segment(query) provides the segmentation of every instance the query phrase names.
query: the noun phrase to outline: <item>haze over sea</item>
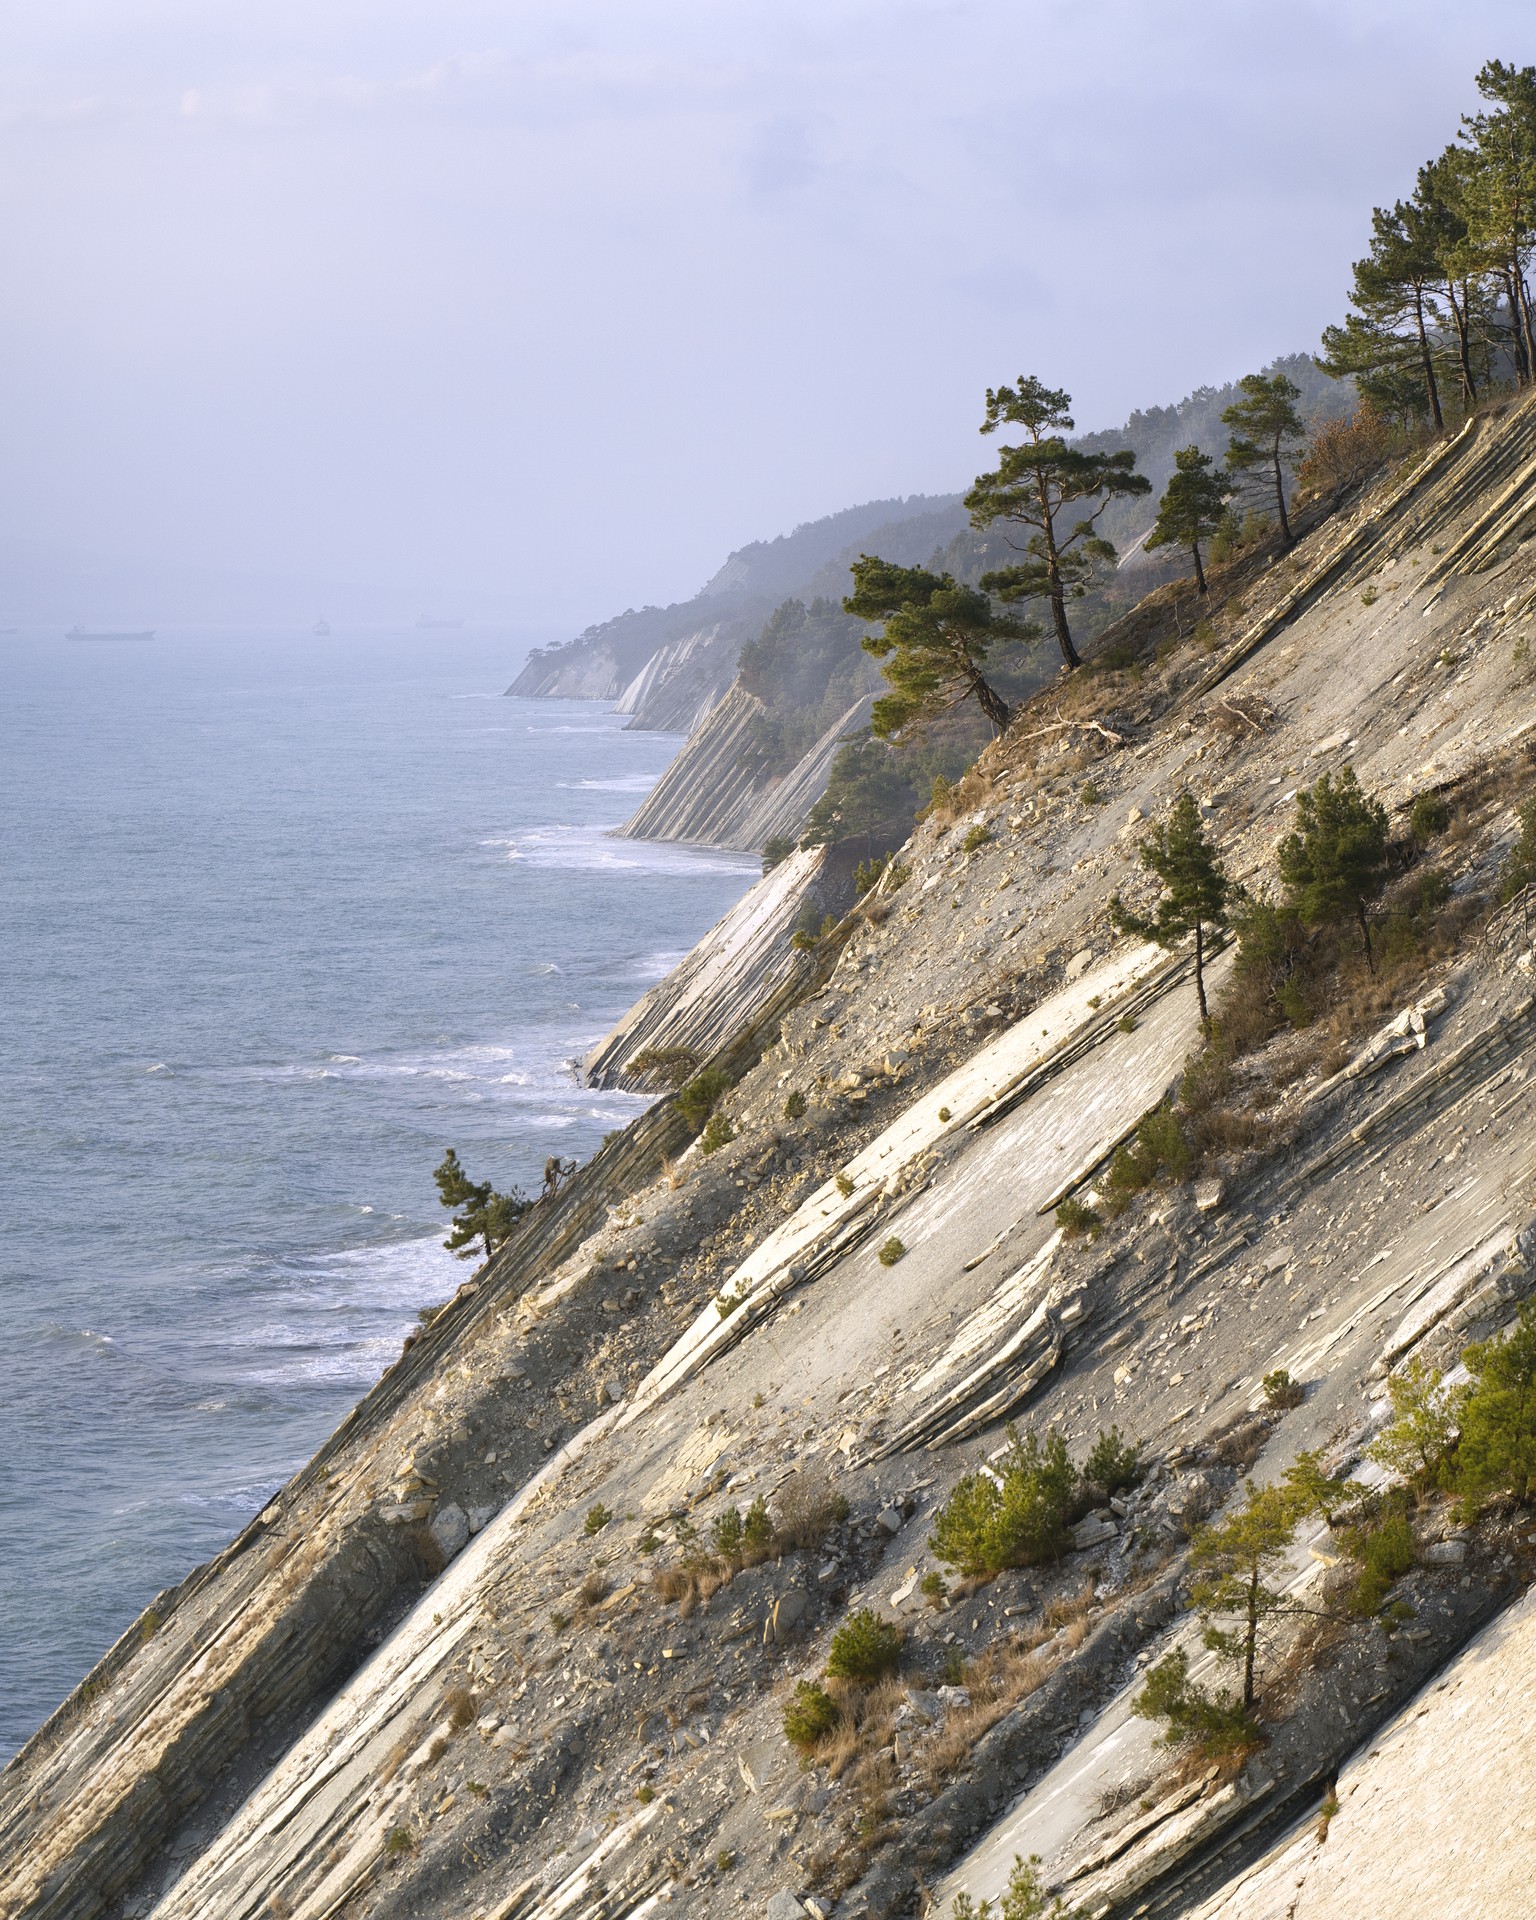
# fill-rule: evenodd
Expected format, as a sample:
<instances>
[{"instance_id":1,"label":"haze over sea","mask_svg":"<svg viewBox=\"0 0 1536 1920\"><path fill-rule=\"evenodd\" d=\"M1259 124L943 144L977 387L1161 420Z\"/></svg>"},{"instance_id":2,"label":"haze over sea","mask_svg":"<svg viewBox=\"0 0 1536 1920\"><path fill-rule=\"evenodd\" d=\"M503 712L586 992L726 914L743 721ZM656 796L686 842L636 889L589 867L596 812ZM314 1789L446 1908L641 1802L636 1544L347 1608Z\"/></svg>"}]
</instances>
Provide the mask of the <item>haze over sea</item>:
<instances>
[{"instance_id":1,"label":"haze over sea","mask_svg":"<svg viewBox=\"0 0 1536 1920\"><path fill-rule=\"evenodd\" d=\"M667 763L675 737L631 732L598 704L500 698L535 634L407 632L349 635L180 633L145 644L68 644L56 633L0 638L0 1100L6 1139L0 1175L0 1758L21 1742L153 1596L220 1548L312 1452L397 1353L421 1306L443 1300L470 1270L446 1254L431 1168L453 1143L475 1176L536 1186L548 1154L585 1155L644 1103L577 1087L567 1067L751 882L751 860L606 839Z\"/></svg>"}]
</instances>

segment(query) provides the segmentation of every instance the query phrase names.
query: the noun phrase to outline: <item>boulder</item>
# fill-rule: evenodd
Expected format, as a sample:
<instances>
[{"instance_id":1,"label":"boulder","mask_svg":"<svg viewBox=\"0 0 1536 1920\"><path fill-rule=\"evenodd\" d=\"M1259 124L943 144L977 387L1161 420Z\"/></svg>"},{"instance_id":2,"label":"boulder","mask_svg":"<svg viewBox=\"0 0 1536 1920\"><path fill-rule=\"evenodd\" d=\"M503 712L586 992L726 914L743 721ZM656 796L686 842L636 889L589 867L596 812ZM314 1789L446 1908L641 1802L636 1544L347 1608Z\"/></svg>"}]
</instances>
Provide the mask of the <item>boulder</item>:
<instances>
[{"instance_id":1,"label":"boulder","mask_svg":"<svg viewBox=\"0 0 1536 1920\"><path fill-rule=\"evenodd\" d=\"M1450 1566L1463 1564L1467 1557L1467 1543L1463 1538L1450 1538L1430 1544L1421 1555L1426 1564L1440 1566Z\"/></svg>"},{"instance_id":2,"label":"boulder","mask_svg":"<svg viewBox=\"0 0 1536 1920\"><path fill-rule=\"evenodd\" d=\"M1114 1540L1118 1537L1118 1527L1109 1515L1091 1514L1071 1528L1072 1548L1074 1552L1088 1550Z\"/></svg>"},{"instance_id":3,"label":"boulder","mask_svg":"<svg viewBox=\"0 0 1536 1920\"><path fill-rule=\"evenodd\" d=\"M429 1525L431 1535L446 1559L453 1559L467 1543L471 1531L469 1519L463 1508L454 1502L448 1502L439 1508Z\"/></svg>"},{"instance_id":4,"label":"boulder","mask_svg":"<svg viewBox=\"0 0 1536 1920\"><path fill-rule=\"evenodd\" d=\"M764 1920L806 1920L806 1908L795 1895L781 1890L770 1898L764 1909Z\"/></svg>"}]
</instances>

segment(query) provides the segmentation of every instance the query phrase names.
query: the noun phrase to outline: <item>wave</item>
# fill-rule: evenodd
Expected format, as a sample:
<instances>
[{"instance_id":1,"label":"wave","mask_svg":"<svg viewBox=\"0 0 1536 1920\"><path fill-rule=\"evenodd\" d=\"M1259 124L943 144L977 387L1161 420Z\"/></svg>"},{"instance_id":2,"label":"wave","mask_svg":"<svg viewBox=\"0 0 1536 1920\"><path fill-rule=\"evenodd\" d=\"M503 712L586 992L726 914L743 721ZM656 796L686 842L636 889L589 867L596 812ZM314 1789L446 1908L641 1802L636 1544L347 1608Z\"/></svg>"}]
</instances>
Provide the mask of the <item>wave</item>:
<instances>
[{"instance_id":1,"label":"wave","mask_svg":"<svg viewBox=\"0 0 1536 1920\"><path fill-rule=\"evenodd\" d=\"M686 847L670 843L616 839L613 831L618 822L586 826L561 826L530 829L505 837L483 841L482 846L505 848L507 859L534 867L619 873L625 872L711 878L724 874L758 877L760 862L721 850Z\"/></svg>"}]
</instances>

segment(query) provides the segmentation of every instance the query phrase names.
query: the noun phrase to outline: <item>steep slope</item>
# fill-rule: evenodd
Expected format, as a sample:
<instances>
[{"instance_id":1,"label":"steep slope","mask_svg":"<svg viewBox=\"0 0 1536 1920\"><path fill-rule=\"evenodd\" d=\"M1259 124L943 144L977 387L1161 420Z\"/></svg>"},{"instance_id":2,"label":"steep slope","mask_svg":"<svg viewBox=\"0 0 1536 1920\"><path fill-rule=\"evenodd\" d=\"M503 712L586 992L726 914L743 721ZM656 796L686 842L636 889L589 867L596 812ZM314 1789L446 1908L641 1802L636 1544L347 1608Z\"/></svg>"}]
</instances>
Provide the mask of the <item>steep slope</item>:
<instances>
[{"instance_id":1,"label":"steep slope","mask_svg":"<svg viewBox=\"0 0 1536 1920\"><path fill-rule=\"evenodd\" d=\"M1236 606L1180 645L1167 594L1142 617L1143 658L1036 698L942 812L915 832L895 873L787 976L749 939L722 941L664 992L716 1046L734 1138L706 1157L666 1100L611 1142L432 1323L315 1460L222 1557L159 1602L0 1777L1 1915L433 1916L617 1920L681 1899L689 1913L916 1913L927 1887L995 1896L1017 1850L1094 1912L1189 1912L1250 1872L1323 1795L1331 1773L1532 1579L1529 1519L1496 1515L1471 1533L1433 1505L1420 1516L1412 1632L1277 1645L1269 1745L1234 1778L1183 1777L1126 1705L1138 1664L1192 1634L1181 1600L1193 1520L1313 1446L1343 1467L1382 1421L1384 1373L1498 1327L1536 1282L1531 904L1486 905L1533 775L1529 639L1536 596L1536 407L1494 411L1313 530ZM1052 1209L1101 1180L1106 1156L1179 1079L1200 1034L1187 961L1115 937L1107 900L1140 884L1135 842L1180 788L1194 792L1236 876L1265 885L1298 785L1349 760L1400 820L1427 787L1452 809L1434 860L1451 892L1384 988L1237 1063L1200 1183L1161 1182L1091 1241L1066 1239ZM1085 1517L1062 1560L924 1594L933 1514L1018 1417L1083 1447L1111 1419L1149 1450L1142 1489ZM821 1672L835 1628L865 1606L901 1626L904 1663L802 1767L780 1724L796 1683ZM1278 1366L1306 1385L1300 1406L1271 1409L1259 1383ZM768 1510L754 1553L726 1549L757 1495ZM1293 1579L1328 1580L1303 1541Z\"/></svg>"}]
</instances>

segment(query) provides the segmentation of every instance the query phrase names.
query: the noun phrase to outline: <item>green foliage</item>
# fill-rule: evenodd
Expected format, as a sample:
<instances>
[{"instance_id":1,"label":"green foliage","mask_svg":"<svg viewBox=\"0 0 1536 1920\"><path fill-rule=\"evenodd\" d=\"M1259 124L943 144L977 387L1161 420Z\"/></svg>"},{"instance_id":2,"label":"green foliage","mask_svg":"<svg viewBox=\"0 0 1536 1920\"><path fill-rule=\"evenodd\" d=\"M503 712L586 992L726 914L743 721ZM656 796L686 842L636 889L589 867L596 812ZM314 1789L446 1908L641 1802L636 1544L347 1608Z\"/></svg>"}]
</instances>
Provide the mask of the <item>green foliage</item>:
<instances>
[{"instance_id":1,"label":"green foliage","mask_svg":"<svg viewBox=\"0 0 1536 1920\"><path fill-rule=\"evenodd\" d=\"M643 1806L655 1801L656 1795L655 1789L647 1783L642 1783L635 1791L635 1797Z\"/></svg>"},{"instance_id":2,"label":"green foliage","mask_svg":"<svg viewBox=\"0 0 1536 1920\"><path fill-rule=\"evenodd\" d=\"M920 567L905 567L865 554L852 567L854 590L843 602L847 613L880 624L878 632L865 635L863 647L883 662L881 670L892 690L874 705L870 722L875 736L893 739L916 721L933 717L967 698L975 699L997 736L1005 731L1010 718L1009 706L983 672L989 652L1000 643L1019 643L1039 637L1034 624L997 611L986 593Z\"/></svg>"},{"instance_id":3,"label":"green foliage","mask_svg":"<svg viewBox=\"0 0 1536 1920\"><path fill-rule=\"evenodd\" d=\"M1223 410L1221 418L1234 432L1226 454L1227 465L1234 473L1267 468L1272 476L1278 520L1287 546L1293 539L1287 512L1284 466L1291 453L1306 438L1307 428L1295 406L1301 390L1281 372L1270 376L1257 373L1242 377L1238 385L1244 397Z\"/></svg>"},{"instance_id":4,"label":"green foliage","mask_svg":"<svg viewBox=\"0 0 1536 1920\"><path fill-rule=\"evenodd\" d=\"M698 1055L692 1048L678 1046L667 1048L644 1048L634 1055L625 1063L625 1072L644 1076L673 1089L681 1087L698 1068Z\"/></svg>"},{"instance_id":5,"label":"green foliage","mask_svg":"<svg viewBox=\"0 0 1536 1920\"><path fill-rule=\"evenodd\" d=\"M951 1920L1071 1920L1069 1910L1059 1897L1051 1898L1041 1884L1038 1871L1040 1860L1038 1855L1032 1855L1027 1863L1016 1854L1007 1889L998 1908L987 1898L977 1907L966 1892L958 1893L951 1910Z\"/></svg>"},{"instance_id":6,"label":"green foliage","mask_svg":"<svg viewBox=\"0 0 1536 1920\"><path fill-rule=\"evenodd\" d=\"M738 659L738 682L762 704L749 721L749 743L742 759L744 769L760 777L788 772L875 682L875 670L861 648L862 626L826 598L807 605L793 598L776 608L756 638L745 644Z\"/></svg>"},{"instance_id":7,"label":"green foliage","mask_svg":"<svg viewBox=\"0 0 1536 1920\"><path fill-rule=\"evenodd\" d=\"M1330 1524L1334 1513L1359 1491L1357 1484L1327 1475L1321 1467L1321 1454L1317 1451L1303 1451L1282 1476L1282 1483L1298 1512L1314 1514ZM1290 1376L1282 1369L1266 1377L1266 1381L1281 1378L1288 1384ZM1266 1383L1266 1399L1270 1398Z\"/></svg>"},{"instance_id":8,"label":"green foliage","mask_svg":"<svg viewBox=\"0 0 1536 1920\"><path fill-rule=\"evenodd\" d=\"M1265 1374L1261 1383L1266 1402L1271 1407L1278 1409L1292 1409L1301 1405L1305 1398L1305 1390L1301 1383L1294 1381L1286 1369L1280 1368Z\"/></svg>"},{"instance_id":9,"label":"green foliage","mask_svg":"<svg viewBox=\"0 0 1536 1920\"><path fill-rule=\"evenodd\" d=\"M1114 1157L1105 1183L1112 1196L1122 1197L1142 1190L1160 1178L1178 1181L1187 1177L1194 1158L1180 1117L1171 1101L1165 1101L1141 1117L1133 1137L1119 1148Z\"/></svg>"},{"instance_id":10,"label":"green foliage","mask_svg":"<svg viewBox=\"0 0 1536 1920\"><path fill-rule=\"evenodd\" d=\"M872 1609L862 1608L851 1614L833 1635L826 1666L828 1676L863 1685L871 1685L895 1670L899 1663L903 1636L897 1627L881 1619Z\"/></svg>"},{"instance_id":11,"label":"green foliage","mask_svg":"<svg viewBox=\"0 0 1536 1920\"><path fill-rule=\"evenodd\" d=\"M795 1120L803 1117L807 1109L807 1102L804 1093L796 1088L787 1095L783 1109L783 1117L787 1120Z\"/></svg>"},{"instance_id":12,"label":"green foliage","mask_svg":"<svg viewBox=\"0 0 1536 1920\"><path fill-rule=\"evenodd\" d=\"M856 897L862 898L879 883L890 862L890 853L882 853L859 863L855 870L854 883Z\"/></svg>"},{"instance_id":13,"label":"green foliage","mask_svg":"<svg viewBox=\"0 0 1536 1920\"><path fill-rule=\"evenodd\" d=\"M476 1183L469 1179L451 1146L433 1175L443 1207L457 1210L445 1247L461 1258L472 1258L482 1249L487 1261L507 1238L533 1202L515 1188L508 1194L497 1193L490 1182Z\"/></svg>"},{"instance_id":14,"label":"green foliage","mask_svg":"<svg viewBox=\"0 0 1536 1920\"><path fill-rule=\"evenodd\" d=\"M1460 1440L1457 1455L1457 1487L1473 1496L1506 1489L1524 1503L1536 1496L1536 1302L1528 1300L1521 1306L1515 1325L1505 1336L1469 1346L1463 1356L1473 1381L1459 1405Z\"/></svg>"},{"instance_id":15,"label":"green foliage","mask_svg":"<svg viewBox=\"0 0 1536 1920\"><path fill-rule=\"evenodd\" d=\"M987 528L1002 520L1033 529L1025 545L1026 560L981 577L981 589L1008 602L1047 601L1064 663L1071 669L1081 664L1067 621L1066 601L1084 595L1096 565L1114 561L1114 547L1096 532L1097 522L1113 500L1147 494L1152 482L1136 471L1136 455L1129 450L1103 451L1068 444L1062 435L1073 429L1068 393L1047 388L1034 376L1021 376L1015 386L988 390L982 434L990 434L1005 426L1022 427L1023 442L1001 448L996 471L979 477L964 500L975 527ZM1090 500L1098 504L1065 533L1056 520L1065 507Z\"/></svg>"},{"instance_id":16,"label":"green foliage","mask_svg":"<svg viewBox=\"0 0 1536 1920\"><path fill-rule=\"evenodd\" d=\"M1216 534L1225 520L1234 484L1223 470L1214 469L1213 458L1192 445L1175 453L1175 470L1160 501L1157 518L1143 545L1149 550L1168 545L1180 545L1190 549L1200 595L1208 591L1200 551L1201 542Z\"/></svg>"},{"instance_id":17,"label":"green foliage","mask_svg":"<svg viewBox=\"0 0 1536 1920\"><path fill-rule=\"evenodd\" d=\"M1202 1022L1210 1020L1204 986L1204 949L1206 934L1226 929L1234 890L1220 859L1204 832L1197 803L1187 790L1181 792L1165 820L1156 824L1138 848L1140 860L1162 882L1163 892L1150 918L1127 910L1117 893L1110 902L1111 919L1118 928L1170 949L1193 934L1196 984Z\"/></svg>"},{"instance_id":18,"label":"green foliage","mask_svg":"<svg viewBox=\"0 0 1536 1920\"><path fill-rule=\"evenodd\" d=\"M1391 1512L1376 1525L1347 1530L1341 1543L1360 1569L1348 1603L1350 1612L1360 1617L1375 1616L1381 1611L1392 1585L1415 1565L1417 1556L1413 1532L1406 1515Z\"/></svg>"},{"instance_id":19,"label":"green foliage","mask_svg":"<svg viewBox=\"0 0 1536 1920\"><path fill-rule=\"evenodd\" d=\"M1181 1649L1170 1654L1149 1670L1144 1686L1131 1707L1137 1717L1168 1722L1163 1739L1169 1746L1188 1746L1200 1760L1224 1758L1249 1751L1259 1743L1259 1730L1251 1712L1225 1694L1217 1698L1189 1679L1187 1654Z\"/></svg>"},{"instance_id":20,"label":"green foliage","mask_svg":"<svg viewBox=\"0 0 1536 1920\"><path fill-rule=\"evenodd\" d=\"M963 853L969 854L990 843L992 838L991 832L985 825L975 824L968 830L963 839L961 849Z\"/></svg>"},{"instance_id":21,"label":"green foliage","mask_svg":"<svg viewBox=\"0 0 1536 1920\"><path fill-rule=\"evenodd\" d=\"M702 1127L732 1083L729 1074L719 1067L707 1067L696 1074L681 1087L676 1096L677 1110L690 1128L698 1129Z\"/></svg>"},{"instance_id":22,"label":"green foliage","mask_svg":"<svg viewBox=\"0 0 1536 1920\"><path fill-rule=\"evenodd\" d=\"M790 1744L802 1752L809 1753L835 1729L839 1719L839 1710L832 1698L817 1681L800 1681L791 1700L785 1707L782 1718L783 1730Z\"/></svg>"},{"instance_id":23,"label":"green foliage","mask_svg":"<svg viewBox=\"0 0 1536 1920\"><path fill-rule=\"evenodd\" d=\"M1091 780L1083 784L1078 797L1085 806L1096 807L1107 803L1108 797L1097 783Z\"/></svg>"},{"instance_id":24,"label":"green foliage","mask_svg":"<svg viewBox=\"0 0 1536 1920\"><path fill-rule=\"evenodd\" d=\"M1416 1356L1387 1381L1393 1417L1368 1449L1369 1457L1422 1492L1427 1492L1445 1479L1455 1444L1460 1396L1443 1390L1441 1373Z\"/></svg>"},{"instance_id":25,"label":"green foliage","mask_svg":"<svg viewBox=\"0 0 1536 1920\"><path fill-rule=\"evenodd\" d=\"M1385 889L1388 873L1388 817L1381 802L1361 790L1352 767L1346 764L1336 781L1325 772L1311 789L1296 794L1298 830L1286 836L1277 850L1279 872L1298 915L1306 924L1331 924L1354 918L1359 925L1368 963L1374 965L1366 909Z\"/></svg>"},{"instance_id":26,"label":"green foliage","mask_svg":"<svg viewBox=\"0 0 1536 1920\"><path fill-rule=\"evenodd\" d=\"M967 1663L962 1649L957 1645L952 1645L945 1649L941 1671L942 1680L945 1685L960 1686L965 1684Z\"/></svg>"},{"instance_id":27,"label":"green foliage","mask_svg":"<svg viewBox=\"0 0 1536 1920\"><path fill-rule=\"evenodd\" d=\"M948 1597L949 1587L942 1575L934 1568L924 1574L919 1584L919 1589L932 1608L939 1609Z\"/></svg>"},{"instance_id":28,"label":"green foliage","mask_svg":"<svg viewBox=\"0 0 1536 1920\"><path fill-rule=\"evenodd\" d=\"M770 837L765 841L762 851L762 871L765 875L795 852L796 844L792 837L776 835Z\"/></svg>"},{"instance_id":29,"label":"green foliage","mask_svg":"<svg viewBox=\"0 0 1536 1920\"><path fill-rule=\"evenodd\" d=\"M903 1257L907 1250L899 1238L891 1236L881 1245L877 1256L881 1266L892 1267Z\"/></svg>"},{"instance_id":30,"label":"green foliage","mask_svg":"<svg viewBox=\"0 0 1536 1920\"><path fill-rule=\"evenodd\" d=\"M1082 1469L1082 1478L1088 1485L1100 1489L1107 1495L1135 1486L1143 1476L1139 1446L1126 1443L1115 1425L1107 1431L1100 1431Z\"/></svg>"},{"instance_id":31,"label":"green foliage","mask_svg":"<svg viewBox=\"0 0 1536 1920\"><path fill-rule=\"evenodd\" d=\"M852 1197L855 1191L855 1184L851 1177L844 1171L839 1171L834 1177L834 1183L840 1196L846 1199Z\"/></svg>"},{"instance_id":32,"label":"green foliage","mask_svg":"<svg viewBox=\"0 0 1536 1920\"><path fill-rule=\"evenodd\" d=\"M700 1152L707 1157L736 1138L736 1129L727 1116L717 1110L710 1115L700 1136Z\"/></svg>"},{"instance_id":33,"label":"green foliage","mask_svg":"<svg viewBox=\"0 0 1536 1920\"><path fill-rule=\"evenodd\" d=\"M1270 1615L1291 1610L1283 1592L1265 1583L1282 1567L1299 1519L1296 1502L1283 1486L1260 1487L1249 1481L1244 1506L1225 1519L1197 1532L1191 1544L1192 1599L1206 1620L1205 1645L1240 1664L1243 1678L1241 1705L1251 1710L1255 1695L1255 1664L1260 1631ZM1216 1618L1236 1616L1239 1624L1235 1630L1216 1627Z\"/></svg>"},{"instance_id":34,"label":"green foliage","mask_svg":"<svg viewBox=\"0 0 1536 1920\"><path fill-rule=\"evenodd\" d=\"M1422 793L1415 797L1410 813L1409 824L1412 837L1422 845L1444 833L1449 825L1451 816L1449 806L1441 796L1433 793Z\"/></svg>"},{"instance_id":35,"label":"green foliage","mask_svg":"<svg viewBox=\"0 0 1536 1920\"><path fill-rule=\"evenodd\" d=\"M1067 1522L1078 1480L1061 1435L1050 1433L1043 1447L1033 1433L1023 1442L1012 1427L1008 1428L1010 1447L991 1471L964 1475L937 1514L928 1544L938 1559L968 1575L993 1575L1009 1567L1031 1565L1058 1558L1068 1543Z\"/></svg>"},{"instance_id":36,"label":"green foliage","mask_svg":"<svg viewBox=\"0 0 1536 1920\"><path fill-rule=\"evenodd\" d=\"M1525 888L1536 881L1536 795L1520 805L1517 816L1520 827L1520 833L1505 862L1500 878L1500 902L1506 904Z\"/></svg>"},{"instance_id":37,"label":"green foliage","mask_svg":"<svg viewBox=\"0 0 1536 1920\"><path fill-rule=\"evenodd\" d=\"M585 1516L583 1530L587 1536L592 1536L603 1530L614 1518L614 1513L599 1502L590 1507Z\"/></svg>"},{"instance_id":38,"label":"green foliage","mask_svg":"<svg viewBox=\"0 0 1536 1920\"><path fill-rule=\"evenodd\" d=\"M385 1853L392 1856L401 1856L413 1851L416 1843L411 1829L402 1825L389 1827L384 1836L383 1844Z\"/></svg>"},{"instance_id":39,"label":"green foliage","mask_svg":"<svg viewBox=\"0 0 1536 1920\"><path fill-rule=\"evenodd\" d=\"M1067 1239L1086 1237L1095 1238L1103 1231L1103 1217L1095 1208L1073 1197L1068 1197L1059 1203L1055 1210L1056 1225Z\"/></svg>"}]
</instances>

